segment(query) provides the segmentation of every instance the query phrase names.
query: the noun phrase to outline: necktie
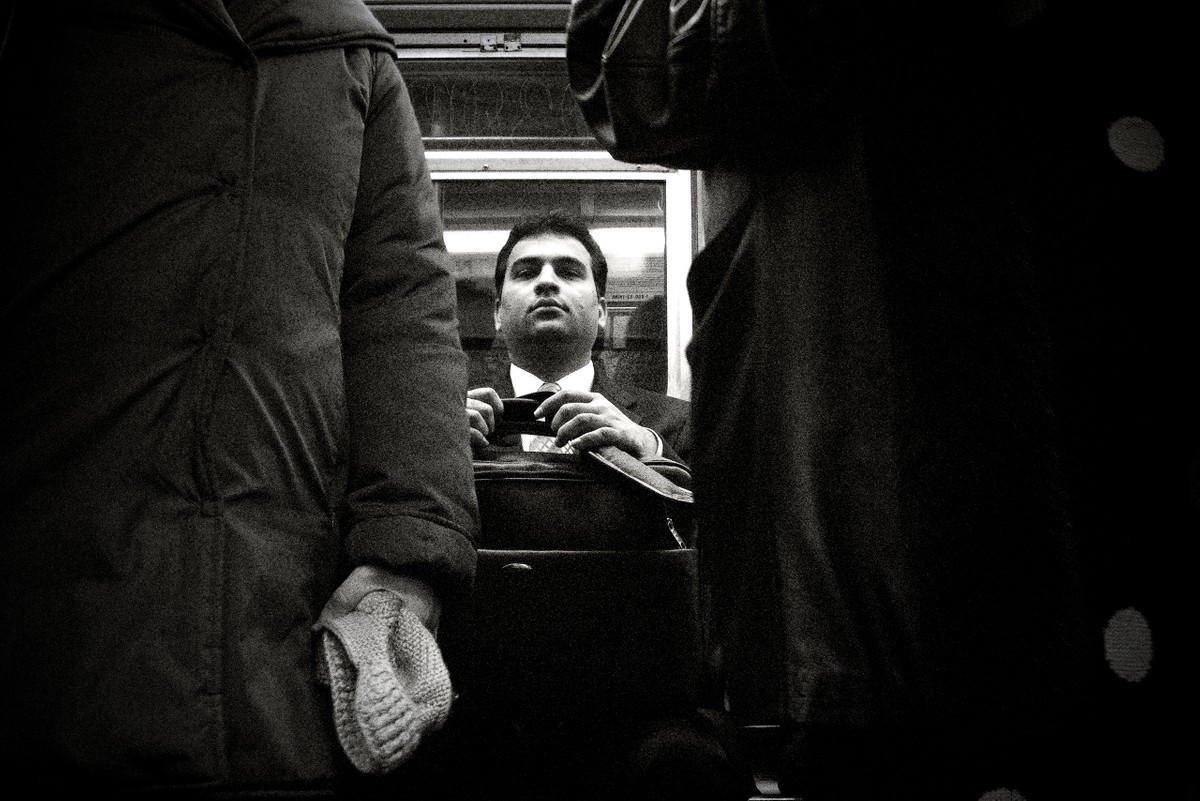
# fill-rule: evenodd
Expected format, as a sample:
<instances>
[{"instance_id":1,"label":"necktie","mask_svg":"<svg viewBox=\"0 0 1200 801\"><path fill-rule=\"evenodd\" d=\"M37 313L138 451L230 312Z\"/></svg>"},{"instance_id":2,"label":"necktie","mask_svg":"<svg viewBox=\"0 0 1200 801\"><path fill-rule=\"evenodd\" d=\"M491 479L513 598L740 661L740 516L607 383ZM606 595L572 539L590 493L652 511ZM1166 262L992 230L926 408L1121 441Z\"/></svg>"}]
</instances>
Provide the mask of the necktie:
<instances>
[{"instance_id":1,"label":"necktie","mask_svg":"<svg viewBox=\"0 0 1200 801\"><path fill-rule=\"evenodd\" d=\"M532 452L565 453L570 453L575 450L569 446L557 446L554 441L554 437L537 435L531 435L526 438L525 450ZM545 382L539 387L538 392L547 392L552 394L561 390L560 384L552 382Z\"/></svg>"}]
</instances>

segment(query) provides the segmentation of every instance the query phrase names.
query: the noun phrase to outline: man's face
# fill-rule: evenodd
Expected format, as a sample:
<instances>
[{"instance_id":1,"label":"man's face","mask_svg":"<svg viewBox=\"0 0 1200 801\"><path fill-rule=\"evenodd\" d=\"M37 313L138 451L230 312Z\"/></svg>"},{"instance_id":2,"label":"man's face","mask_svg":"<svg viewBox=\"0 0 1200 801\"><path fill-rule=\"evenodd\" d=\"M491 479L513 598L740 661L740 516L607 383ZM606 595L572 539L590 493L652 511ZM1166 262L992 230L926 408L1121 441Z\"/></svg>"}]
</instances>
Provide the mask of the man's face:
<instances>
[{"instance_id":1,"label":"man's face","mask_svg":"<svg viewBox=\"0 0 1200 801\"><path fill-rule=\"evenodd\" d=\"M572 353L589 354L593 344L606 323L606 306L603 298L598 297L592 271L591 257L582 243L572 237L551 233L543 233L518 241L509 254L501 294L496 303L495 322L498 331L502 331L510 350L552 345L559 349L568 346Z\"/></svg>"}]
</instances>

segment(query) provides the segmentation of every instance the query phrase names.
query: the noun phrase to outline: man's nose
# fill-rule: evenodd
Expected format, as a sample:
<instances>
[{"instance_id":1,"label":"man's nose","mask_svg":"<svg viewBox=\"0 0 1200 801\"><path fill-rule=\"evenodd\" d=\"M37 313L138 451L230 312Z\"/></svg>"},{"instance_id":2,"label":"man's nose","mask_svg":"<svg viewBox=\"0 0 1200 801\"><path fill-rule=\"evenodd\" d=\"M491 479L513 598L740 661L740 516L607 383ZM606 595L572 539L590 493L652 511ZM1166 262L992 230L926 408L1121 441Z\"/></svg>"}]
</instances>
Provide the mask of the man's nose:
<instances>
[{"instance_id":1,"label":"man's nose","mask_svg":"<svg viewBox=\"0 0 1200 801\"><path fill-rule=\"evenodd\" d=\"M539 274L535 289L540 293L559 290L559 278L551 263L547 262L542 268Z\"/></svg>"}]
</instances>

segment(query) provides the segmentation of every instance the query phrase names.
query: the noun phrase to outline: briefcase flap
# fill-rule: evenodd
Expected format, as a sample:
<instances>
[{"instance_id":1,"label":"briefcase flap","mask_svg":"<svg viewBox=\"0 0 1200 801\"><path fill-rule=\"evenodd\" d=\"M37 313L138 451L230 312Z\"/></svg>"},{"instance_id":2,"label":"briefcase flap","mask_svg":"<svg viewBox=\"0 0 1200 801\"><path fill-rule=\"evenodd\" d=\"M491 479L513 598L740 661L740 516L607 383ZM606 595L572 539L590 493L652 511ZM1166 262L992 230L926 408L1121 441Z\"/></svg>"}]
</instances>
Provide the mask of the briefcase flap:
<instances>
[{"instance_id":1,"label":"briefcase flap","mask_svg":"<svg viewBox=\"0 0 1200 801\"><path fill-rule=\"evenodd\" d=\"M439 638L458 693L497 713L521 716L568 716L596 710L637 713L695 706L703 640L700 627L696 552L690 549L626 551L504 550L480 549L472 605L463 616L445 618Z\"/></svg>"}]
</instances>

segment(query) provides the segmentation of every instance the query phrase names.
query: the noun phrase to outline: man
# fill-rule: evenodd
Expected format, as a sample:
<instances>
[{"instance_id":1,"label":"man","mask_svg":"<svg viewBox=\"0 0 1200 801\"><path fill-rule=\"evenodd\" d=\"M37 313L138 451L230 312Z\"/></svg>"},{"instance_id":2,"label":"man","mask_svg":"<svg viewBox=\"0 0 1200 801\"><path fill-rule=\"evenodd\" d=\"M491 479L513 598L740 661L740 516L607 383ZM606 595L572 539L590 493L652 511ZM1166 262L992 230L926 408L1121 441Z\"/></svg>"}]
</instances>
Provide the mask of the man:
<instances>
[{"instance_id":1,"label":"man","mask_svg":"<svg viewBox=\"0 0 1200 801\"><path fill-rule=\"evenodd\" d=\"M604 296L607 274L606 257L583 222L570 214L558 211L518 221L497 257L495 324L507 347L511 362L506 373L496 376L492 386L469 391L467 405L473 445L482 448L504 410L500 398L531 394L550 382L559 386L533 413L550 421L554 443L580 452L611 444L641 459L662 455L676 459L686 459L688 402L609 380L592 356L593 346L608 322ZM435 760L433 785L455 788L447 797L491 796L584 801L619 798L641 801L732 801L745 798L755 790L750 772L730 751L726 720L714 710L686 710L670 716L627 717L598 713L594 718L557 721L497 719L485 712L475 718L472 698L463 698L455 709L458 716L434 743L442 758ZM521 435L525 449L540 450L531 435ZM460 767L465 761L477 767L469 776Z\"/></svg>"},{"instance_id":2,"label":"man","mask_svg":"<svg viewBox=\"0 0 1200 801\"><path fill-rule=\"evenodd\" d=\"M428 645L442 605L465 593L474 571L477 520L463 407L467 380L439 219L413 110L396 65L393 40L359 0L182 0L19 4L0 61L0 143L11 156L4 189L20 202L1 245L0 329L11 344L0 356L0 500L5 508L0 563L0 750L6 772L46 787L86 788L86 793L322 796L354 774L341 751L330 688L320 685L317 664L329 657L312 626L336 627L381 586L408 634Z\"/></svg>"},{"instance_id":3,"label":"man","mask_svg":"<svg viewBox=\"0 0 1200 801\"><path fill-rule=\"evenodd\" d=\"M607 324L606 288L607 264L603 252L581 220L561 211L520 220L497 256L495 325L507 348L511 363L506 374L495 376L492 386L470 390L467 405L473 446L483 447L503 410L501 398L533 393L549 384L558 386L534 414L546 418L555 434L554 445L582 451L610 443L642 459L662 455L685 460L688 449L688 402L610 380L592 356L593 346ZM525 447L533 446L526 434Z\"/></svg>"}]
</instances>

